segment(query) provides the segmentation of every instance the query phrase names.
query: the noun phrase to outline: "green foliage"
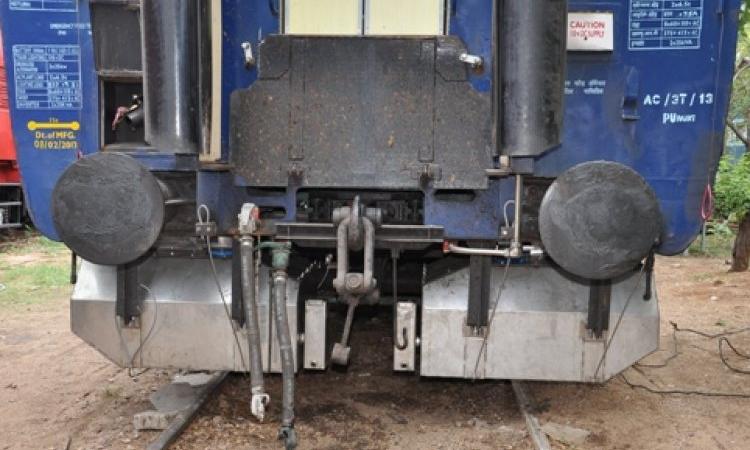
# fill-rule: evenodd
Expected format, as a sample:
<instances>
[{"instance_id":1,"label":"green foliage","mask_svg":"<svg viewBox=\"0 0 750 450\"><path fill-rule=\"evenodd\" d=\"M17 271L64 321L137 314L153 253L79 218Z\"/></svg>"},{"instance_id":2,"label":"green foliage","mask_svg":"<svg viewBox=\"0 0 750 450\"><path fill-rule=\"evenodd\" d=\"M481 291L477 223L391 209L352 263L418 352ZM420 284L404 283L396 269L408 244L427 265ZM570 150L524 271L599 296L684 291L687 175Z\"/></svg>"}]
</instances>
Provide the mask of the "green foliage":
<instances>
[{"instance_id":1,"label":"green foliage","mask_svg":"<svg viewBox=\"0 0 750 450\"><path fill-rule=\"evenodd\" d=\"M705 236L705 241L702 242L702 237L700 236L691 244L688 250L688 254L692 256L698 256L716 258L725 258L731 253L735 236L733 232L726 223L722 222L713 223L713 227L709 229L709 233Z\"/></svg>"},{"instance_id":2,"label":"green foliage","mask_svg":"<svg viewBox=\"0 0 750 450\"><path fill-rule=\"evenodd\" d=\"M715 185L716 207L718 213L725 218L733 217L739 221L750 211L750 154L745 154L738 162L732 163L729 157L725 155L720 162L717 178Z\"/></svg>"},{"instance_id":3,"label":"green foliage","mask_svg":"<svg viewBox=\"0 0 750 450\"><path fill-rule=\"evenodd\" d=\"M744 0L741 9L739 21L739 29L736 59L736 66L738 70L734 84L732 100L730 105L729 120L740 118L746 119L750 110L750 68L745 68L748 64L747 59L750 58L750 0Z\"/></svg>"},{"instance_id":4,"label":"green foliage","mask_svg":"<svg viewBox=\"0 0 750 450\"><path fill-rule=\"evenodd\" d=\"M742 219L750 210L750 156L746 155L734 165L726 155L721 159L715 187L717 212L725 218ZM744 0L741 8L736 59L736 69L728 120L734 120L740 118L745 120L746 126L750 125L750 0ZM741 130L745 134L741 137L747 141L747 130Z\"/></svg>"},{"instance_id":5,"label":"green foliage","mask_svg":"<svg viewBox=\"0 0 750 450\"><path fill-rule=\"evenodd\" d=\"M741 36L750 37L750 0L744 0L741 6L741 9L739 23L739 29Z\"/></svg>"}]
</instances>

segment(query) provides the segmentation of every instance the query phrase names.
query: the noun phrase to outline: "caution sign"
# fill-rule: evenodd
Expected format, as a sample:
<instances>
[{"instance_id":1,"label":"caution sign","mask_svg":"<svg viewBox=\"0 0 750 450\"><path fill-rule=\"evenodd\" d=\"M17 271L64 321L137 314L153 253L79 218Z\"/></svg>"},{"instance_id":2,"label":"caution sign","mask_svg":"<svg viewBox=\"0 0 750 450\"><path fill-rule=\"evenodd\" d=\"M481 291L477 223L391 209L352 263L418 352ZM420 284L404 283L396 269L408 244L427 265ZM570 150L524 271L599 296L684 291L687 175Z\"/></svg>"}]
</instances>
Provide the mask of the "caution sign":
<instances>
[{"instance_id":1,"label":"caution sign","mask_svg":"<svg viewBox=\"0 0 750 450\"><path fill-rule=\"evenodd\" d=\"M33 142L34 148L41 150L78 150L78 132L80 129L80 125L79 121L65 122L52 118L47 121L31 121L27 122L27 129L33 134L34 140Z\"/></svg>"},{"instance_id":2,"label":"caution sign","mask_svg":"<svg viewBox=\"0 0 750 450\"><path fill-rule=\"evenodd\" d=\"M614 39L613 12L575 12L568 14L568 35L567 42L568 50L573 51L613 51L614 47Z\"/></svg>"}]
</instances>

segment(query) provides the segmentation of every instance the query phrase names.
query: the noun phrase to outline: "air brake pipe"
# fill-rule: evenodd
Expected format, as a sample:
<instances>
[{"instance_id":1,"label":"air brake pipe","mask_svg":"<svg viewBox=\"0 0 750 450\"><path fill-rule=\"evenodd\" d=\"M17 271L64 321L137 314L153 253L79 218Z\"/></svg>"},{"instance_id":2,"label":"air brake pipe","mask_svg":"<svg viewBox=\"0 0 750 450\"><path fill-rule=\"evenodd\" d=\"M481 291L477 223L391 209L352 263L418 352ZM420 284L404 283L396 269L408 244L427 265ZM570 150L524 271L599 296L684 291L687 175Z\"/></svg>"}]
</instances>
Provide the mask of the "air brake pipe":
<instances>
[{"instance_id":1,"label":"air brake pipe","mask_svg":"<svg viewBox=\"0 0 750 450\"><path fill-rule=\"evenodd\" d=\"M249 353L252 398L251 399L251 412L260 421L264 421L265 407L270 399L264 387L261 347L261 339L258 320L257 304L255 296L255 283L254 244L252 236L241 236L240 241L240 252L242 271L241 277Z\"/></svg>"},{"instance_id":2,"label":"air brake pipe","mask_svg":"<svg viewBox=\"0 0 750 450\"><path fill-rule=\"evenodd\" d=\"M286 305L287 270L289 263L289 257L291 245L289 242L264 242L259 245L259 249L267 248L271 249L273 274L273 296L274 322L277 332L277 338L279 345L282 370L282 418L278 438L284 440L285 448L289 450L296 448L297 442L294 427L294 380L295 372L292 342L289 326Z\"/></svg>"}]
</instances>

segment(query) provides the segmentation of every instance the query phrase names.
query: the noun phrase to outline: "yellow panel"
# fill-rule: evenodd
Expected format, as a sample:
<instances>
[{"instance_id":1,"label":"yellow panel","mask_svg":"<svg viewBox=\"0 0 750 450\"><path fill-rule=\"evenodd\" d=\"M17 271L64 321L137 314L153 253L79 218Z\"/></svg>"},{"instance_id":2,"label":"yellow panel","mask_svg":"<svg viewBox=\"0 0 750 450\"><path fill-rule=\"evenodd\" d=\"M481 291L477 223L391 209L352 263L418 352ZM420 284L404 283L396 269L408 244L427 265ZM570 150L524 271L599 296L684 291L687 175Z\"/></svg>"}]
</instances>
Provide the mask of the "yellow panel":
<instances>
[{"instance_id":1,"label":"yellow panel","mask_svg":"<svg viewBox=\"0 0 750 450\"><path fill-rule=\"evenodd\" d=\"M361 28L362 13L361 8L361 0L285 0L285 8L284 12L285 22L285 33L290 34L327 35L358 35L362 33Z\"/></svg>"},{"instance_id":2,"label":"yellow panel","mask_svg":"<svg viewBox=\"0 0 750 450\"><path fill-rule=\"evenodd\" d=\"M444 34L444 27L443 23L445 0L367 0L366 7L366 34L371 35L439 35Z\"/></svg>"}]
</instances>

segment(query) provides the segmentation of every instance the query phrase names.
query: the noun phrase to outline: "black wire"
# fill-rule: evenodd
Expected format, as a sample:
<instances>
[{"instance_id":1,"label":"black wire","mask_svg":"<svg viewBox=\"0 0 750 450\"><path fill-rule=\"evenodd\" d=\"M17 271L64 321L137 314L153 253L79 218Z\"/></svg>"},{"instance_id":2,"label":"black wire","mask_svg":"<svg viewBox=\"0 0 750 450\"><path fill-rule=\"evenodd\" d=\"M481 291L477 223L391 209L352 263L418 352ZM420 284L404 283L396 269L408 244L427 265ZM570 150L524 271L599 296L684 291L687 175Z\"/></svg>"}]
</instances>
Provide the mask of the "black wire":
<instances>
[{"instance_id":1,"label":"black wire","mask_svg":"<svg viewBox=\"0 0 750 450\"><path fill-rule=\"evenodd\" d=\"M711 391L694 390L686 389L670 389L652 388L648 386L631 382L627 378L623 372L620 376L625 384L634 389L640 389L645 390L651 393L663 395L692 395L710 397L719 397L742 398L750 398L750 394L742 393L717 392Z\"/></svg>"},{"instance_id":2,"label":"black wire","mask_svg":"<svg viewBox=\"0 0 750 450\"><path fill-rule=\"evenodd\" d=\"M154 307L154 314L149 330L144 338L133 354L130 361L131 369L137 356L141 352L143 348L150 338L155 327L157 321L158 311L158 303L156 298L151 289L141 283L140 287L147 291L152 299L152 303Z\"/></svg>"},{"instance_id":3,"label":"black wire","mask_svg":"<svg viewBox=\"0 0 750 450\"><path fill-rule=\"evenodd\" d=\"M504 268L503 275L494 304L492 308L487 327L482 342L482 344L478 353L475 364L473 379L476 380L478 367L483 354L486 350L488 338L490 334L496 311L500 301L502 293L506 283L508 274L508 270L511 262L511 258L506 258L506 263Z\"/></svg>"},{"instance_id":4,"label":"black wire","mask_svg":"<svg viewBox=\"0 0 750 450\"><path fill-rule=\"evenodd\" d=\"M675 322L669 321L670 325L678 332L685 332L694 334L702 336L711 339L722 337L729 336L750 331L750 327L747 327L739 329L713 334L708 333L703 331L696 330L688 328L680 328Z\"/></svg>"},{"instance_id":5,"label":"black wire","mask_svg":"<svg viewBox=\"0 0 750 450\"><path fill-rule=\"evenodd\" d=\"M661 363L655 363L651 364L647 363L642 363L638 362L634 364L634 366L648 368L661 368L665 367L673 360L678 357L680 353L678 349L678 342L676 334L678 330L673 326L672 339L673 349L671 354Z\"/></svg>"},{"instance_id":6,"label":"black wire","mask_svg":"<svg viewBox=\"0 0 750 450\"><path fill-rule=\"evenodd\" d=\"M739 350L726 336L734 335L745 332L750 331L750 327L743 328L719 333L709 333L698 330L686 328L681 328L674 322L669 321L673 329L672 337L673 341L673 353L661 363L650 364L637 363L631 367L638 372L653 384L657 385L641 368L661 368L665 367L674 359L679 355L677 333L682 332L693 334L706 338L711 339L719 338L718 345L719 356L723 365L732 371L739 374L750 375L750 370L742 369L731 365L726 356L724 350L724 345L728 346L734 354L746 360L750 360L750 355ZM695 395L711 397L721 397L750 398L750 394L742 393L732 393L684 389L670 389L652 388L648 386L640 384L633 383L623 374L620 375L625 383L632 388L642 389L652 393L666 395Z\"/></svg>"},{"instance_id":7,"label":"black wire","mask_svg":"<svg viewBox=\"0 0 750 450\"><path fill-rule=\"evenodd\" d=\"M247 371L245 375L249 377L249 373L250 369L248 363L246 365L238 334L237 326L231 315L218 275L215 264L212 252L212 248L209 235L205 238L209 260L211 271L227 318L230 326L232 330L234 339L243 369Z\"/></svg>"},{"instance_id":8,"label":"black wire","mask_svg":"<svg viewBox=\"0 0 750 450\"><path fill-rule=\"evenodd\" d=\"M666 367L669 363L679 355L677 333L681 332L693 334L709 339L720 338L718 342L718 349L720 358L723 364L729 369L737 373L750 375L750 370L741 369L731 365L726 358L724 351L724 343L737 355L745 359L750 359L750 355L739 351L736 346L726 337L750 331L750 327L738 329L717 333L710 333L703 331L687 328L681 328L674 322L669 322L673 329L672 337L673 343L673 353L662 362L653 364L640 363L636 363L635 366L647 368L661 368Z\"/></svg>"},{"instance_id":9,"label":"black wire","mask_svg":"<svg viewBox=\"0 0 750 450\"><path fill-rule=\"evenodd\" d=\"M631 301L638 289L645 274L645 265L642 265L640 270L638 279L633 289L630 293L626 300L622 310L619 315L616 323L614 327L610 338L605 343L604 350L595 370L594 379L596 379L602 367L604 361L610 349L612 343L619 329L619 327L626 311Z\"/></svg>"},{"instance_id":10,"label":"black wire","mask_svg":"<svg viewBox=\"0 0 750 450\"><path fill-rule=\"evenodd\" d=\"M723 344L726 343L729 348L737 355L745 359L750 359L750 355L748 355L740 351L725 337L721 337L718 344L719 346L719 354L722 361L724 365L735 373L746 374L750 375L750 370L746 370L735 367L729 364L724 354L723 348Z\"/></svg>"}]
</instances>

